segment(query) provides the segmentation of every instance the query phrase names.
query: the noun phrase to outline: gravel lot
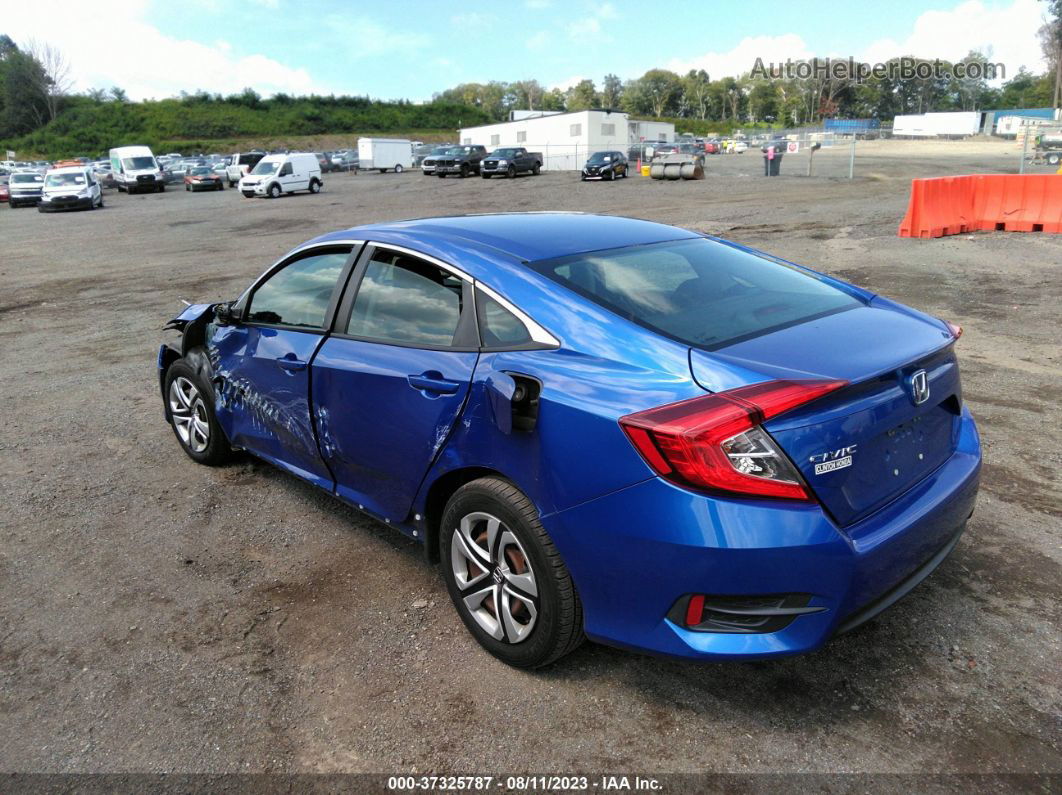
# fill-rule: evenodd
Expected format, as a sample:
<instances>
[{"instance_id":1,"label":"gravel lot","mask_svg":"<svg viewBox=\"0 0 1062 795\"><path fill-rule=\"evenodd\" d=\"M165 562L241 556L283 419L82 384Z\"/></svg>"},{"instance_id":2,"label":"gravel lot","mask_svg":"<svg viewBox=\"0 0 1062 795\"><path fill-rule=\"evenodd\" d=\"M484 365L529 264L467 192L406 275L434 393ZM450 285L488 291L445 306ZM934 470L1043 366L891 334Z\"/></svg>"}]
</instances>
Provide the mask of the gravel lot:
<instances>
[{"instance_id":1,"label":"gravel lot","mask_svg":"<svg viewBox=\"0 0 1062 795\"><path fill-rule=\"evenodd\" d=\"M0 479L0 771L401 772L729 771L1062 772L1060 679L1062 566L1062 347L1062 237L987 232L926 242L896 238L912 177L1017 169L1014 145L881 142L860 147L855 181L804 176L803 156L786 159L782 177L765 182L758 153L710 158L706 181L666 183L641 179L582 185L572 173L489 181L426 178L417 173L328 176L323 194L248 201L235 192L130 196L108 191L103 211L48 215L0 207L0 373ZM412 543L270 466L249 459L223 469L199 468L181 453L163 419L154 366L161 325L180 309L179 302L231 299L271 261L313 235L365 222L447 213L565 209L633 215L715 233L824 270L961 324L965 395L981 426L986 457L980 502L964 539L934 576L880 619L808 656L761 663L696 665L653 659L590 644L545 673L512 671L479 650L451 607L441 578ZM816 154L819 174L847 173L847 151Z\"/></svg>"}]
</instances>

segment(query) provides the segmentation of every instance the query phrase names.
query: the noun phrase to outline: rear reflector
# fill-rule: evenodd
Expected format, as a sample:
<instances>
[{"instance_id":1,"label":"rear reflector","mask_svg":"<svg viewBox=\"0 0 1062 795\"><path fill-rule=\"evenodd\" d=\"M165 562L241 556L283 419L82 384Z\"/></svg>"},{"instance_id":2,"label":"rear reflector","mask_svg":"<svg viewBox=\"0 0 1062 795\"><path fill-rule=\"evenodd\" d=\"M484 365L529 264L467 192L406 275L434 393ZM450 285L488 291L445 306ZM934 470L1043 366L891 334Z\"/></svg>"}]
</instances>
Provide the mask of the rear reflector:
<instances>
[{"instance_id":1,"label":"rear reflector","mask_svg":"<svg viewBox=\"0 0 1062 795\"><path fill-rule=\"evenodd\" d=\"M620 419L620 424L637 450L656 473L677 484L708 492L806 500L813 499L793 465L768 434L759 426L768 419L810 402L846 385L847 381L788 381L778 380L747 386L721 393L706 395L628 415Z\"/></svg>"}]
</instances>

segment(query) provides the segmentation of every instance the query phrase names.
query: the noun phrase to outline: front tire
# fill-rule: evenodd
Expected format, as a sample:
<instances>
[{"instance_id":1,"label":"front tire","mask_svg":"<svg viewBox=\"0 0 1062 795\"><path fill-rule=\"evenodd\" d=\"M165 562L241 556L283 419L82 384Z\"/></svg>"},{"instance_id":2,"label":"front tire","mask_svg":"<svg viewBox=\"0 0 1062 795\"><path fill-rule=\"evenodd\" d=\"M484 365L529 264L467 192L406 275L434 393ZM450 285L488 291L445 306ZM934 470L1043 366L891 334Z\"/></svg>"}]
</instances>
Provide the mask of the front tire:
<instances>
[{"instance_id":1,"label":"front tire","mask_svg":"<svg viewBox=\"0 0 1062 795\"><path fill-rule=\"evenodd\" d=\"M507 178L514 179L517 175L517 171L515 165L510 165L507 170Z\"/></svg>"},{"instance_id":2,"label":"front tire","mask_svg":"<svg viewBox=\"0 0 1062 795\"><path fill-rule=\"evenodd\" d=\"M281 189L279 185L274 183L268 188L267 194L270 199L274 199L278 198L281 194Z\"/></svg>"},{"instance_id":3,"label":"front tire","mask_svg":"<svg viewBox=\"0 0 1062 795\"><path fill-rule=\"evenodd\" d=\"M509 665L522 668L545 667L573 650L584 640L582 606L570 575L551 539L543 528L533 503L510 482L494 477L486 477L464 485L449 499L443 515L439 541L444 578L454 606L471 634L489 652Z\"/></svg>"},{"instance_id":4,"label":"front tire","mask_svg":"<svg viewBox=\"0 0 1062 795\"><path fill-rule=\"evenodd\" d=\"M218 422L214 411L212 390L204 382L199 372L183 359L172 363L166 374L165 392L171 427L181 447L188 456L198 463L211 466L221 464L231 458L232 450Z\"/></svg>"}]
</instances>

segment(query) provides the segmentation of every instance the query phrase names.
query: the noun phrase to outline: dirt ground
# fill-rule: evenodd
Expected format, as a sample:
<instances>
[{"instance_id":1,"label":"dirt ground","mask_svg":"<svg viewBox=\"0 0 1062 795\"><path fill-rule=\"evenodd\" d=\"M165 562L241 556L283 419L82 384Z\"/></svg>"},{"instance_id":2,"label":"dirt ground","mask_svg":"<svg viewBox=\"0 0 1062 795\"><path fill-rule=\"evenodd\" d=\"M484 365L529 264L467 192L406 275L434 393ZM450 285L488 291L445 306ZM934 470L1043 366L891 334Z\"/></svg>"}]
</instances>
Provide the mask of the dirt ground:
<instances>
[{"instance_id":1,"label":"dirt ground","mask_svg":"<svg viewBox=\"0 0 1062 795\"><path fill-rule=\"evenodd\" d=\"M0 485L0 771L552 773L570 771L1062 772L1062 565L1062 314L1062 236L985 232L925 242L896 237L913 176L1018 170L1014 144L861 144L854 181L834 178L847 171L847 150L816 154L817 177L805 179L803 155L784 160L782 177L766 182L759 153L709 158L706 181L582 183L571 172L493 181L425 178L418 173L329 176L322 194L247 201L236 192L131 196L108 191L105 210L57 215L0 207ZM812 266L961 324L965 396L981 427L986 460L979 506L955 552L927 582L877 620L809 656L746 664L691 665L588 645L546 672L528 673L507 668L477 648L448 602L442 579L414 544L291 477L253 459L220 469L200 468L181 453L163 418L154 365L162 325L188 301L228 300L281 254L318 233L373 221L447 213L576 209L636 216L715 233Z\"/></svg>"}]
</instances>

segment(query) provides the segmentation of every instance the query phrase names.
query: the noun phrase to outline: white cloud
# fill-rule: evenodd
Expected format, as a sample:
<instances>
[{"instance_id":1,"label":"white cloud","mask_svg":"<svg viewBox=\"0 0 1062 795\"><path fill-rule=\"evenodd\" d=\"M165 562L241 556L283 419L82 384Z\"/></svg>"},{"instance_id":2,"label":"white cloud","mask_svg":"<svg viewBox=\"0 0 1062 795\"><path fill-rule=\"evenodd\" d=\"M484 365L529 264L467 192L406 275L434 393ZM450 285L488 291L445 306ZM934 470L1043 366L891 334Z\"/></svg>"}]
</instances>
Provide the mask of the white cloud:
<instances>
[{"instance_id":1,"label":"white cloud","mask_svg":"<svg viewBox=\"0 0 1062 795\"><path fill-rule=\"evenodd\" d=\"M563 92L565 92L587 78L582 75L577 75L552 84L547 87L551 90L558 89Z\"/></svg>"},{"instance_id":2,"label":"white cloud","mask_svg":"<svg viewBox=\"0 0 1062 795\"><path fill-rule=\"evenodd\" d=\"M474 32L486 26L494 23L497 19L491 14L487 14L473 11L452 16L450 21L455 27L466 28L469 32Z\"/></svg>"},{"instance_id":3,"label":"white cloud","mask_svg":"<svg viewBox=\"0 0 1062 795\"><path fill-rule=\"evenodd\" d=\"M797 34L768 35L747 37L730 50L722 52L711 51L689 59L674 58L665 67L681 74L691 69L705 69L713 80L726 76L738 76L751 70L758 56L766 65L816 57L854 58L871 63L886 61L891 58L906 55L955 61L962 58L971 50L979 50L990 56L991 61L1004 63L1008 79L1023 65L1036 73L1046 68L1036 33L1042 23L1042 4L1036 0L1012 0L1009 6L988 7L980 0L965 0L949 10L925 11L914 20L910 34L898 41L886 38L875 41L862 52L833 53L815 50Z\"/></svg>"},{"instance_id":4,"label":"white cloud","mask_svg":"<svg viewBox=\"0 0 1062 795\"><path fill-rule=\"evenodd\" d=\"M1004 63L1007 78L1013 77L1022 65L1035 72L1043 71L1045 64L1036 33L1042 24L1043 4L1035 0L1015 0L1008 6L988 8L979 0L968 0L949 10L926 11L915 20L911 33L901 41L882 39L873 43L859 56L866 62L882 62L894 57L906 55L955 61L963 58L972 50L979 50L989 56L991 61Z\"/></svg>"},{"instance_id":5,"label":"white cloud","mask_svg":"<svg viewBox=\"0 0 1062 795\"><path fill-rule=\"evenodd\" d=\"M690 70L704 69L713 80L728 76L738 76L752 70L757 58L762 58L765 65L772 63L783 63L788 59L807 59L816 55L798 34L784 34L777 36L764 35L744 38L733 48L724 52L711 52L689 59L673 59L666 64L666 68L683 75Z\"/></svg>"},{"instance_id":6,"label":"white cloud","mask_svg":"<svg viewBox=\"0 0 1062 795\"><path fill-rule=\"evenodd\" d=\"M545 48L550 42L550 34L543 30L540 30L526 39L525 43L527 48L533 50L540 50Z\"/></svg>"},{"instance_id":7,"label":"white cloud","mask_svg":"<svg viewBox=\"0 0 1062 795\"><path fill-rule=\"evenodd\" d=\"M99 0L93 3L69 3L62 0L35 0L5 8L3 30L20 44L32 39L45 39L61 51L70 63L76 90L116 85L124 89L132 99L161 98L202 89L210 92L235 93L248 86L265 95L281 92L300 94L332 93L332 89L316 83L306 69L291 67L263 54L236 56L226 42L203 43L167 35L146 21L148 0ZM108 46L102 46L98 38L85 33L97 29L101 19L108 20Z\"/></svg>"}]
</instances>

